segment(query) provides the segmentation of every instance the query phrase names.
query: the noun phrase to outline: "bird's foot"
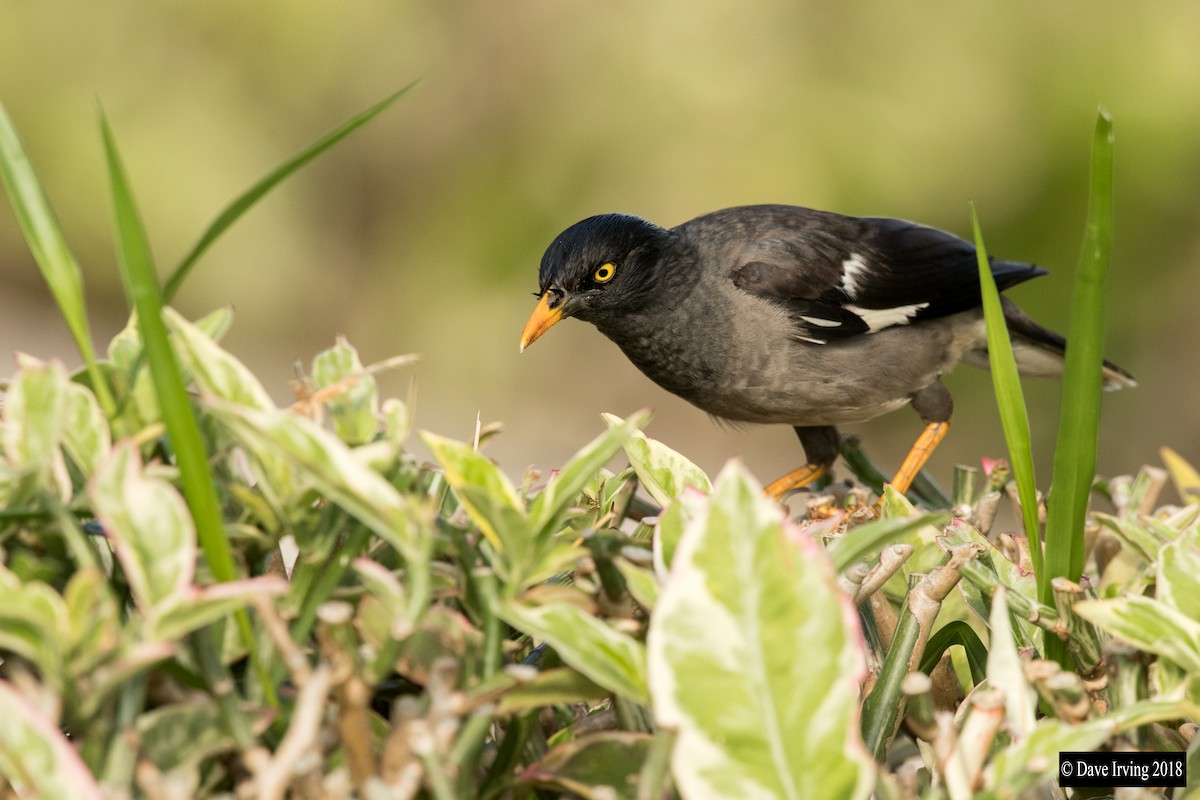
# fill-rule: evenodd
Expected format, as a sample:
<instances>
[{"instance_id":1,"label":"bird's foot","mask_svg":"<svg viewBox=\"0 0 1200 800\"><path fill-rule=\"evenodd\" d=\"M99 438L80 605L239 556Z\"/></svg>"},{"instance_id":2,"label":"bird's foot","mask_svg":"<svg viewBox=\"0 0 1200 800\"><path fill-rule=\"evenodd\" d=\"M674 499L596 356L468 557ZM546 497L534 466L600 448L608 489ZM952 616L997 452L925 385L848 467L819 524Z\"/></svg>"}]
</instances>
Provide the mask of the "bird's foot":
<instances>
[{"instance_id":1,"label":"bird's foot","mask_svg":"<svg viewBox=\"0 0 1200 800\"><path fill-rule=\"evenodd\" d=\"M782 502L783 498L791 492L809 485L825 474L828 470L828 465L809 464L798 468L771 482L764 490L764 494L777 502Z\"/></svg>"},{"instance_id":2,"label":"bird's foot","mask_svg":"<svg viewBox=\"0 0 1200 800\"><path fill-rule=\"evenodd\" d=\"M901 494L907 493L913 481L948 431L949 423L944 421L927 423L921 434L913 445L891 483L892 487ZM881 505L883 500L882 496L877 504Z\"/></svg>"}]
</instances>

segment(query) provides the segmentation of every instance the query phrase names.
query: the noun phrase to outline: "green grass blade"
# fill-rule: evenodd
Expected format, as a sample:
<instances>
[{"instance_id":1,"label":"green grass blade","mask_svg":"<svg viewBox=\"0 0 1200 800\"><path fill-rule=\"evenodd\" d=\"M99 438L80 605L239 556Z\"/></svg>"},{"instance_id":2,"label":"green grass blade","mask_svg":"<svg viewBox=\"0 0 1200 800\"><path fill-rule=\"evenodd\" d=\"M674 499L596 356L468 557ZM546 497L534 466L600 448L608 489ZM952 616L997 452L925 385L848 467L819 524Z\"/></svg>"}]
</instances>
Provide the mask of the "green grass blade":
<instances>
[{"instance_id":1,"label":"green grass blade","mask_svg":"<svg viewBox=\"0 0 1200 800\"><path fill-rule=\"evenodd\" d=\"M201 546L214 576L222 582L235 578L233 562L223 530L219 504L198 426L176 357L171 348L162 316L162 303L148 243L107 120L102 117L101 123L115 212L120 268L127 292L136 311L147 360L170 440L180 470L184 494L196 524Z\"/></svg>"},{"instance_id":2,"label":"green grass blade","mask_svg":"<svg viewBox=\"0 0 1200 800\"><path fill-rule=\"evenodd\" d=\"M20 228L84 360L94 391L106 415L111 419L115 414L115 405L107 384L98 370L86 313L82 273L66 242L54 212L13 125L4 108L0 104L0 173Z\"/></svg>"},{"instance_id":3,"label":"green grass blade","mask_svg":"<svg viewBox=\"0 0 1200 800\"><path fill-rule=\"evenodd\" d=\"M998 291L990 267L976 210L972 203L971 212L980 278L982 301L986 321L989 361L999 411L1022 510L1024 524L1029 538L1031 558L1035 574L1041 578L1043 573L1035 478L1027 410Z\"/></svg>"},{"instance_id":4,"label":"green grass blade","mask_svg":"<svg viewBox=\"0 0 1200 800\"><path fill-rule=\"evenodd\" d=\"M1112 243L1113 133L1111 117L1103 109L1098 114L1093 141L1089 201L1085 235L1072 298L1067 352L1065 358L1060 418L1047 513L1046 542L1046 574L1040 595L1045 603L1050 598L1048 580L1061 575L1077 581L1083 569L1085 517L1096 465L1102 385L1104 290Z\"/></svg>"},{"instance_id":5,"label":"green grass blade","mask_svg":"<svg viewBox=\"0 0 1200 800\"><path fill-rule=\"evenodd\" d=\"M118 262L127 293L136 312L145 355L182 482L184 496L196 526L197 536L212 575L220 582L234 581L236 576L232 553L224 531L219 500L198 425L178 362L170 344L162 314L163 307L148 241L107 119L102 114L100 119L113 203L118 249ZM238 611L235 616L243 640L248 648L265 696L272 706L277 703L273 687L262 664L248 617L244 611ZM238 730L243 722L231 719L226 721L231 730Z\"/></svg>"},{"instance_id":6,"label":"green grass blade","mask_svg":"<svg viewBox=\"0 0 1200 800\"><path fill-rule=\"evenodd\" d=\"M165 302L170 302L196 262L207 249L250 208L282 181L349 135L372 120L417 84L413 82L371 107L351 118L272 171L245 191L217 215L195 244L176 267L164 285L162 296Z\"/></svg>"},{"instance_id":7,"label":"green grass blade","mask_svg":"<svg viewBox=\"0 0 1200 800\"><path fill-rule=\"evenodd\" d=\"M961 645L964 649L973 681L978 685L986 676L988 651L975 631L963 620L952 620L930 636L921 658L919 670L930 675L947 649L955 645Z\"/></svg>"}]
</instances>

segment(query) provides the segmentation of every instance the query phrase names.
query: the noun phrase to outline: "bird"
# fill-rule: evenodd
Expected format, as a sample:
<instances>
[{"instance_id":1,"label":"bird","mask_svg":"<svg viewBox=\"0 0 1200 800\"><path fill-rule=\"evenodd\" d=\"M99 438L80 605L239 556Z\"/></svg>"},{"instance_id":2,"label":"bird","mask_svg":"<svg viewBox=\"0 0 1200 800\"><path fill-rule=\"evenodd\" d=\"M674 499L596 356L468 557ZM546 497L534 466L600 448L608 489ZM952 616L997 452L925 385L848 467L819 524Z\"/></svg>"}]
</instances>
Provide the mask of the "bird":
<instances>
[{"instance_id":1,"label":"bird","mask_svg":"<svg viewBox=\"0 0 1200 800\"><path fill-rule=\"evenodd\" d=\"M571 316L592 324L653 382L720 420L792 425L804 451L805 463L764 487L766 495L779 500L829 473L840 452L839 426L864 422L910 405L924 425L890 484L904 494L948 431L954 401L940 378L961 361L987 369L988 357L976 249L969 241L935 228L896 218L856 217L794 205L766 204L725 208L668 229L629 214L599 214L573 224L552 240L539 265L538 303L520 335L521 352L560 321ZM1026 316L1010 298L1001 299L1019 373L1037 377L1061 376L1066 340ZM1034 264L989 258L991 272L1000 291L1048 273ZM1137 385L1131 373L1105 360L1102 379L1106 390Z\"/></svg>"}]
</instances>

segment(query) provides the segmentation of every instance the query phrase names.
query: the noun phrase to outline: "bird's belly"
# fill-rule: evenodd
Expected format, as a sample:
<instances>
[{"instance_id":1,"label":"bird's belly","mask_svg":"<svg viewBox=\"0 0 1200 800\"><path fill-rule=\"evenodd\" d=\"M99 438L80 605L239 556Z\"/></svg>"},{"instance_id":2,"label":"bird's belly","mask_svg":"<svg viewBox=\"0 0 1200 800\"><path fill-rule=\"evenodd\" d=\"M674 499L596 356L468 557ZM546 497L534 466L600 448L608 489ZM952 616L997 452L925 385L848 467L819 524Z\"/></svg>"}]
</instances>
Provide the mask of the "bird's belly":
<instances>
[{"instance_id":1,"label":"bird's belly","mask_svg":"<svg viewBox=\"0 0 1200 800\"><path fill-rule=\"evenodd\" d=\"M732 393L714 395L694 404L715 416L741 422L786 424L796 426L836 425L863 422L901 408L909 402L908 393L898 398L868 398L836 392L819 392L780 391L769 388L748 386Z\"/></svg>"},{"instance_id":2,"label":"bird's belly","mask_svg":"<svg viewBox=\"0 0 1200 800\"><path fill-rule=\"evenodd\" d=\"M846 342L819 345L779 336L763 337L775 345L729 348L714 340L708 347L674 348L670 341L642 340L623 350L643 373L662 387L716 417L742 422L787 424L797 426L833 425L863 422L906 406L913 393L929 385L961 359L963 348L956 339L953 326L937 320L915 328L891 328ZM742 353L736 361L726 357L729 352Z\"/></svg>"}]
</instances>

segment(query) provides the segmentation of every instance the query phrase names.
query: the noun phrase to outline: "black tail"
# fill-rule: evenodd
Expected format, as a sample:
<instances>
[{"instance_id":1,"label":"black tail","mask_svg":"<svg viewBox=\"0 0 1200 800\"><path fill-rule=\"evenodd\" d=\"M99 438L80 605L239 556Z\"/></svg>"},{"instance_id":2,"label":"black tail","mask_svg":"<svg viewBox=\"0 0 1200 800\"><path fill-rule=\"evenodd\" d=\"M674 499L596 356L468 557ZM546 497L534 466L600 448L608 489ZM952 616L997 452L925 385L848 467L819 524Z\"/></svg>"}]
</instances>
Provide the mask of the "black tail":
<instances>
[{"instance_id":1,"label":"black tail","mask_svg":"<svg viewBox=\"0 0 1200 800\"><path fill-rule=\"evenodd\" d=\"M1049 274L1047 270L1032 264L1022 262L998 260L993 258L989 258L989 265L998 289L1001 292L1017 284L1031 279Z\"/></svg>"}]
</instances>

